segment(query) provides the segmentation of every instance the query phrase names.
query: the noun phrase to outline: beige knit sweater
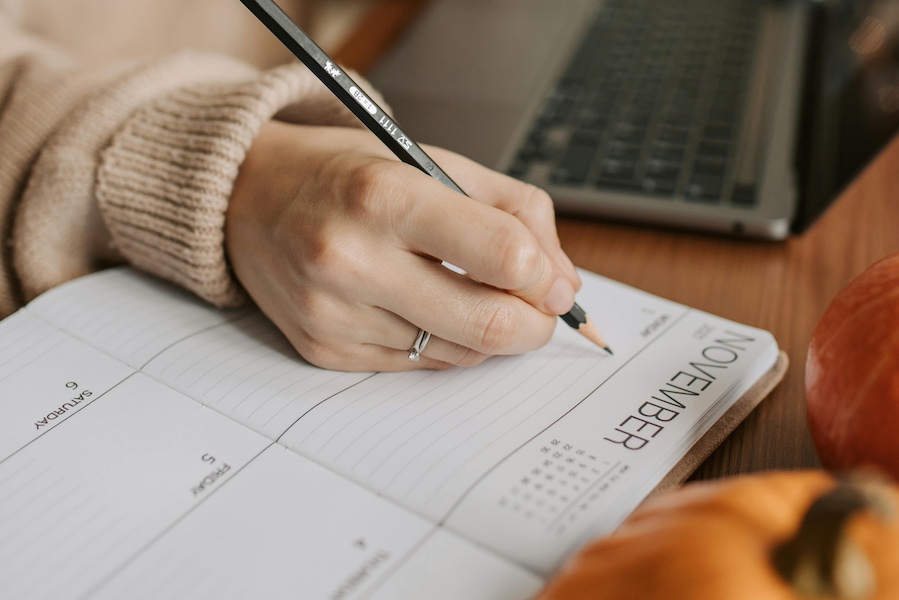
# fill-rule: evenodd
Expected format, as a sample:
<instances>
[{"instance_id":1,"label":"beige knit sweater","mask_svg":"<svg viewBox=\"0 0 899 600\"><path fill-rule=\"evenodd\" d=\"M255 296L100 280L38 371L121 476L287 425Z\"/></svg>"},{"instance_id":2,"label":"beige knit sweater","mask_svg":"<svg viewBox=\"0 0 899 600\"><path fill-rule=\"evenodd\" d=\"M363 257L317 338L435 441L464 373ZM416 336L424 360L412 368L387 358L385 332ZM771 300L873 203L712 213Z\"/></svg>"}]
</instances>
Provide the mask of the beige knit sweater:
<instances>
[{"instance_id":1,"label":"beige knit sweater","mask_svg":"<svg viewBox=\"0 0 899 600\"><path fill-rule=\"evenodd\" d=\"M245 298L229 269L222 244L225 213L236 173L261 124L274 116L295 122L355 126L357 122L307 70L293 60L237 0L64 0L0 0L0 229L5 243L0 246L0 319L45 290L107 265L125 261L180 284L216 305L236 305ZM296 18L308 19L308 7L283 3Z\"/></svg>"}]
</instances>

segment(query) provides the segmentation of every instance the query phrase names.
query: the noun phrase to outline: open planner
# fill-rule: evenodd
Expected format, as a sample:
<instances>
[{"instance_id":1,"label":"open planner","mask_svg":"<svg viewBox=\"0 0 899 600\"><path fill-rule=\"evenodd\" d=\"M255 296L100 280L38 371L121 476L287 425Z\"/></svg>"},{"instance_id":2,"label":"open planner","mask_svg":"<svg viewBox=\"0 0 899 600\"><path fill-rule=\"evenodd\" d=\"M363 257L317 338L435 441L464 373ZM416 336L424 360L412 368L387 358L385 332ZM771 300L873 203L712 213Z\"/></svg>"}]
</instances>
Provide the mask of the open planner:
<instances>
[{"instance_id":1,"label":"open planner","mask_svg":"<svg viewBox=\"0 0 899 600\"><path fill-rule=\"evenodd\" d=\"M398 373L347 373L317 369L302 360L272 324L254 308L219 311L171 286L127 267L80 278L45 294L0 323L0 597L18 599L233 598L360 599L525 599L534 596L565 558L592 537L610 533L649 494L697 452L696 447L732 415L720 439L775 385L785 366L770 333L715 317L586 272L579 300L616 353L610 357L561 322L548 346L523 356L492 358L476 368Z\"/></svg>"}]
</instances>

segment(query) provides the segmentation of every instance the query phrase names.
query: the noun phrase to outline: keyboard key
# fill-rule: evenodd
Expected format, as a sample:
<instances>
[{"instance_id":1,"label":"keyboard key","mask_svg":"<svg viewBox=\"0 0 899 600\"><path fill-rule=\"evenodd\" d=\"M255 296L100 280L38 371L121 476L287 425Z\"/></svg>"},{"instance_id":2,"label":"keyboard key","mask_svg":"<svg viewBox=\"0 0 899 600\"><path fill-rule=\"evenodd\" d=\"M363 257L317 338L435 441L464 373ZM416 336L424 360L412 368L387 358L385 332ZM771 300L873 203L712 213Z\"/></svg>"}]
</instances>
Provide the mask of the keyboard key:
<instances>
[{"instance_id":1,"label":"keyboard key","mask_svg":"<svg viewBox=\"0 0 899 600\"><path fill-rule=\"evenodd\" d=\"M610 133L612 139L621 142L635 144L642 142L646 134L646 129L643 127L639 127L626 123L617 123Z\"/></svg>"},{"instance_id":2,"label":"keyboard key","mask_svg":"<svg viewBox=\"0 0 899 600\"><path fill-rule=\"evenodd\" d=\"M680 109L692 110L698 94L698 90L694 88L689 88L676 91L671 100L671 105Z\"/></svg>"},{"instance_id":3,"label":"keyboard key","mask_svg":"<svg viewBox=\"0 0 899 600\"><path fill-rule=\"evenodd\" d=\"M676 180L672 179L663 179L655 177L646 177L642 179L641 184L642 190L647 193L660 196L672 196L675 190Z\"/></svg>"},{"instance_id":4,"label":"keyboard key","mask_svg":"<svg viewBox=\"0 0 899 600\"><path fill-rule=\"evenodd\" d=\"M613 159L608 158L602 161L600 177L620 179L632 179L635 177L636 163L632 161Z\"/></svg>"},{"instance_id":5,"label":"keyboard key","mask_svg":"<svg viewBox=\"0 0 899 600\"><path fill-rule=\"evenodd\" d=\"M704 67L701 62L696 64L690 64L684 68L682 75L682 79L685 81L700 81L704 72Z\"/></svg>"},{"instance_id":6,"label":"keyboard key","mask_svg":"<svg viewBox=\"0 0 899 600\"><path fill-rule=\"evenodd\" d=\"M599 146L603 138L602 134L594 132L580 131L575 131L570 138L570 144L578 146L587 146L595 148Z\"/></svg>"},{"instance_id":7,"label":"keyboard key","mask_svg":"<svg viewBox=\"0 0 899 600\"><path fill-rule=\"evenodd\" d=\"M684 155L685 149L684 145L675 145L663 143L656 143L651 146L650 153L650 160L657 160L665 162L675 163L679 164L682 160Z\"/></svg>"},{"instance_id":8,"label":"keyboard key","mask_svg":"<svg viewBox=\"0 0 899 600\"><path fill-rule=\"evenodd\" d=\"M600 189L604 189L620 191L637 192L645 192L641 182L635 180L615 179L599 179L596 183L596 187Z\"/></svg>"},{"instance_id":9,"label":"keyboard key","mask_svg":"<svg viewBox=\"0 0 899 600\"><path fill-rule=\"evenodd\" d=\"M576 123L578 127L585 129L600 130L605 129L608 124L608 111L597 111L591 108L585 108L580 111Z\"/></svg>"},{"instance_id":10,"label":"keyboard key","mask_svg":"<svg viewBox=\"0 0 899 600\"><path fill-rule=\"evenodd\" d=\"M721 110L734 110L741 100L742 93L740 89L733 85L724 86L720 82L715 92L715 97L711 109L712 111Z\"/></svg>"},{"instance_id":11,"label":"keyboard key","mask_svg":"<svg viewBox=\"0 0 899 600\"><path fill-rule=\"evenodd\" d=\"M726 159L728 155L730 147L729 143L725 143L714 141L703 140L700 144L698 151L698 156L705 158L711 158Z\"/></svg>"},{"instance_id":12,"label":"keyboard key","mask_svg":"<svg viewBox=\"0 0 899 600\"><path fill-rule=\"evenodd\" d=\"M607 115L612 112L618 100L618 95L611 91L603 90L599 92L591 92L585 102L587 109L596 113Z\"/></svg>"},{"instance_id":13,"label":"keyboard key","mask_svg":"<svg viewBox=\"0 0 899 600\"><path fill-rule=\"evenodd\" d=\"M722 178L709 175L693 175L685 191L685 195L688 200L706 202L716 202L720 200L722 190L723 182Z\"/></svg>"},{"instance_id":14,"label":"keyboard key","mask_svg":"<svg viewBox=\"0 0 899 600\"><path fill-rule=\"evenodd\" d=\"M756 205L757 201L757 193L754 185L736 184L731 197L731 201L735 206L746 207L750 207Z\"/></svg>"},{"instance_id":15,"label":"keyboard key","mask_svg":"<svg viewBox=\"0 0 899 600\"><path fill-rule=\"evenodd\" d=\"M601 165L601 170L596 184L601 187L611 187L619 189L639 189L642 187L636 176L636 163L628 161L612 159L606 158Z\"/></svg>"},{"instance_id":16,"label":"keyboard key","mask_svg":"<svg viewBox=\"0 0 899 600\"><path fill-rule=\"evenodd\" d=\"M597 150L595 146L573 144L566 149L561 161L553 168L551 175L551 181L556 184L580 184L584 183Z\"/></svg>"},{"instance_id":17,"label":"keyboard key","mask_svg":"<svg viewBox=\"0 0 899 600\"><path fill-rule=\"evenodd\" d=\"M529 169L529 163L526 161L519 158L516 158L511 165L508 170L508 174L512 177L522 179Z\"/></svg>"},{"instance_id":18,"label":"keyboard key","mask_svg":"<svg viewBox=\"0 0 899 600\"><path fill-rule=\"evenodd\" d=\"M654 159L650 159L646 165L646 174L652 178L676 181L680 170L679 163Z\"/></svg>"},{"instance_id":19,"label":"keyboard key","mask_svg":"<svg viewBox=\"0 0 899 600\"><path fill-rule=\"evenodd\" d=\"M703 133L703 139L713 141L720 141L729 142L733 135L735 129L731 124L725 123L716 124L712 123L706 126Z\"/></svg>"},{"instance_id":20,"label":"keyboard key","mask_svg":"<svg viewBox=\"0 0 899 600\"><path fill-rule=\"evenodd\" d=\"M657 141L669 144L673 144L682 145L686 143L688 135L688 130L684 129L664 128L659 131L657 137Z\"/></svg>"},{"instance_id":21,"label":"keyboard key","mask_svg":"<svg viewBox=\"0 0 899 600\"><path fill-rule=\"evenodd\" d=\"M698 158L693 165L692 172L696 174L705 175L710 175L722 178L727 167L727 162L723 160L715 158Z\"/></svg>"},{"instance_id":22,"label":"keyboard key","mask_svg":"<svg viewBox=\"0 0 899 600\"><path fill-rule=\"evenodd\" d=\"M519 157L520 157L526 160L531 160L537 158L541 153L543 141L543 135L532 133L524 142L519 151Z\"/></svg>"},{"instance_id":23,"label":"keyboard key","mask_svg":"<svg viewBox=\"0 0 899 600\"><path fill-rule=\"evenodd\" d=\"M630 144L622 142L613 141L609 145L607 152L607 157L614 159L626 161L636 162L640 154L641 146L634 144Z\"/></svg>"},{"instance_id":24,"label":"keyboard key","mask_svg":"<svg viewBox=\"0 0 899 600\"><path fill-rule=\"evenodd\" d=\"M639 128L645 128L648 123L652 119L654 112L652 106L644 106L638 103L625 107L618 113L621 120Z\"/></svg>"}]
</instances>

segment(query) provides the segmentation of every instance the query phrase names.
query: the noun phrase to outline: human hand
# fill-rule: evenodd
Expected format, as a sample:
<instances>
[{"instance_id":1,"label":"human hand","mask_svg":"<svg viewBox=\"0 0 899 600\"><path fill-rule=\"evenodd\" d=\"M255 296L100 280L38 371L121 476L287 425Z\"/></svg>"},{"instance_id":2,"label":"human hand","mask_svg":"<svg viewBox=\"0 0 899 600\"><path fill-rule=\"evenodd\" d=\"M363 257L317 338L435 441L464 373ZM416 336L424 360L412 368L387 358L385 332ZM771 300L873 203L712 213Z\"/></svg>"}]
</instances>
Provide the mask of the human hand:
<instances>
[{"instance_id":1,"label":"human hand","mask_svg":"<svg viewBox=\"0 0 899 600\"><path fill-rule=\"evenodd\" d=\"M446 150L425 149L472 198L457 194L415 168L400 162L369 132L361 129L291 125L273 121L264 126L240 169L226 219L226 249L236 275L249 294L307 361L325 368L359 371L390 371L478 364L491 355L522 353L543 346L553 333L558 315L570 311L581 283L571 262L560 248L551 199L541 190L492 171ZM433 335L419 362L409 361L408 352L420 327ZM465 277L441 265L443 260L468 272Z\"/></svg>"}]
</instances>

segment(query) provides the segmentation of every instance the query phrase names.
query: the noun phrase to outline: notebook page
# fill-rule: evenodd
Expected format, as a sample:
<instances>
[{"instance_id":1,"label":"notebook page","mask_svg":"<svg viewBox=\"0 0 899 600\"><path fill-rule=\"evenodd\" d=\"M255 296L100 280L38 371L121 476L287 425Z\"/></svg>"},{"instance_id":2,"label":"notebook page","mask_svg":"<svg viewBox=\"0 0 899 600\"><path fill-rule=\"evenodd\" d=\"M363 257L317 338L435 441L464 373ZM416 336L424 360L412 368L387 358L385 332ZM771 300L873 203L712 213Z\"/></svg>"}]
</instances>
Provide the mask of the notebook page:
<instances>
[{"instance_id":1,"label":"notebook page","mask_svg":"<svg viewBox=\"0 0 899 600\"><path fill-rule=\"evenodd\" d=\"M381 374L364 381L311 411L280 439L283 444L438 521L442 519L475 481L510 453L566 413L663 332L665 327L651 327L651 323L670 323L688 313L684 307L586 273L580 297L589 308L592 317L616 353L610 357L560 322L555 336L545 348L518 357L496 357L475 368L401 374Z\"/></svg>"},{"instance_id":2,"label":"notebook page","mask_svg":"<svg viewBox=\"0 0 899 600\"><path fill-rule=\"evenodd\" d=\"M74 416L133 372L130 368L59 331L24 311L20 311L0 322L0 384L3 394L0 403L0 462Z\"/></svg>"},{"instance_id":3,"label":"notebook page","mask_svg":"<svg viewBox=\"0 0 899 600\"><path fill-rule=\"evenodd\" d=\"M176 344L150 361L143 369L146 373L240 423L275 440L305 413L334 395L369 377L371 373L347 373L316 368L303 361L276 328L261 314L254 312L219 327L210 328Z\"/></svg>"},{"instance_id":4,"label":"notebook page","mask_svg":"<svg viewBox=\"0 0 899 600\"><path fill-rule=\"evenodd\" d=\"M640 324L633 332L646 341L639 346L610 342L617 351L614 360L590 357L589 350L560 334L546 349L520 357L497 360L470 370L372 377L315 409L282 437L282 443L475 541L539 573L550 574L587 533L609 533L652 489L716 420L706 415L719 415L777 360L777 347L769 333L675 306L671 312L653 313L659 329Z\"/></svg>"},{"instance_id":5,"label":"notebook page","mask_svg":"<svg viewBox=\"0 0 899 600\"><path fill-rule=\"evenodd\" d=\"M95 590L119 589L110 597L229 597L258 597L260 590L273 589L285 597L301 591L304 597L356 597L390 583L389 589L416 589L431 597L465 597L492 600L530 597L541 584L536 576L319 467L57 329L25 310L0 322L0 372L4 392L0 409L0 590L18 599L96 597ZM418 551L442 560L439 572L418 569ZM470 569L473 577L459 578L457 568ZM54 418L35 419L46 413L51 406Z\"/></svg>"},{"instance_id":6,"label":"notebook page","mask_svg":"<svg viewBox=\"0 0 899 600\"><path fill-rule=\"evenodd\" d=\"M728 322L698 311L690 311L565 415L521 445L470 486L443 521L447 527L542 574L552 573L562 560L591 536L610 534L679 461L734 401L775 364L778 351L772 337L766 332ZM450 485L481 459L478 455L464 460L448 459L456 468L434 491L435 497L451 492Z\"/></svg>"},{"instance_id":7,"label":"notebook page","mask_svg":"<svg viewBox=\"0 0 899 600\"><path fill-rule=\"evenodd\" d=\"M26 310L238 422L274 440L312 407L371 375L321 370L303 361L276 328L256 310L219 311L193 296L167 283L131 269L111 269L70 282L41 296L27 306Z\"/></svg>"},{"instance_id":8,"label":"notebook page","mask_svg":"<svg viewBox=\"0 0 899 600\"><path fill-rule=\"evenodd\" d=\"M615 351L615 356L606 355L560 322L554 339L543 349L522 356L491 359L477 368L394 374L345 374L318 370L302 361L263 317L248 311L181 335L144 363L146 373L322 465L434 521L441 522L536 571L547 573L570 549L578 535L598 520L618 518L621 499L635 506L646 491L634 483L664 474L665 461L684 453L712 421L704 416L708 410L749 372L760 371L755 363L763 356L773 364L777 346L768 334L747 328L759 341L703 395L703 408L691 411L662 436L670 441L651 445L648 459L624 461L600 448L607 443L589 436L596 430L619 432L625 441L638 442L640 422L604 408L611 402L628 402L624 394L611 394L613 380L625 391L670 375L670 362L733 324L586 272L582 274L585 285L578 298ZM543 464L536 452L558 452L549 445L554 440L573 449L562 460L593 457L589 462L577 461L580 471L563 479L575 493L562 493L557 485L526 490L515 482L537 485L526 474ZM602 410L590 412L592 421L568 415L585 400ZM575 516L580 524L561 527L552 510ZM470 515L480 512L499 527L495 532ZM502 534L507 526L521 532L528 542ZM538 511L515 500L519 491L526 502L542 503ZM646 354L652 347L661 348L659 358ZM589 443L576 445L570 440L586 436ZM93 305L86 301L78 310L90 313ZM143 277L126 271L107 276ZM581 502L585 488L590 490L589 502ZM585 506L572 514L571 506Z\"/></svg>"},{"instance_id":9,"label":"notebook page","mask_svg":"<svg viewBox=\"0 0 899 600\"><path fill-rule=\"evenodd\" d=\"M78 598L202 502L212 492L222 486L270 442L165 387L132 371L106 391L96 386L90 372L80 372L79 378L98 391L94 400L48 431L0 460L0 580L4 598ZM94 356L101 361L107 357L85 346L80 353L45 357L42 372L30 375L54 379L58 370L67 371L66 357ZM4 386L5 395L39 400L26 379Z\"/></svg>"},{"instance_id":10,"label":"notebook page","mask_svg":"<svg viewBox=\"0 0 899 600\"><path fill-rule=\"evenodd\" d=\"M542 582L536 576L378 498L284 448L276 445L266 450L197 513L177 525L164 538L102 586L92 598L105 599L189 598L216 600L231 598L352 598L381 597L393 600L444 599L522 600L536 594Z\"/></svg>"},{"instance_id":11,"label":"notebook page","mask_svg":"<svg viewBox=\"0 0 899 600\"><path fill-rule=\"evenodd\" d=\"M25 310L68 332L134 368L139 369L160 352L178 341L239 316L242 312L209 310L209 305L185 291L130 269L111 269L69 282L40 296L27 305Z\"/></svg>"}]
</instances>

